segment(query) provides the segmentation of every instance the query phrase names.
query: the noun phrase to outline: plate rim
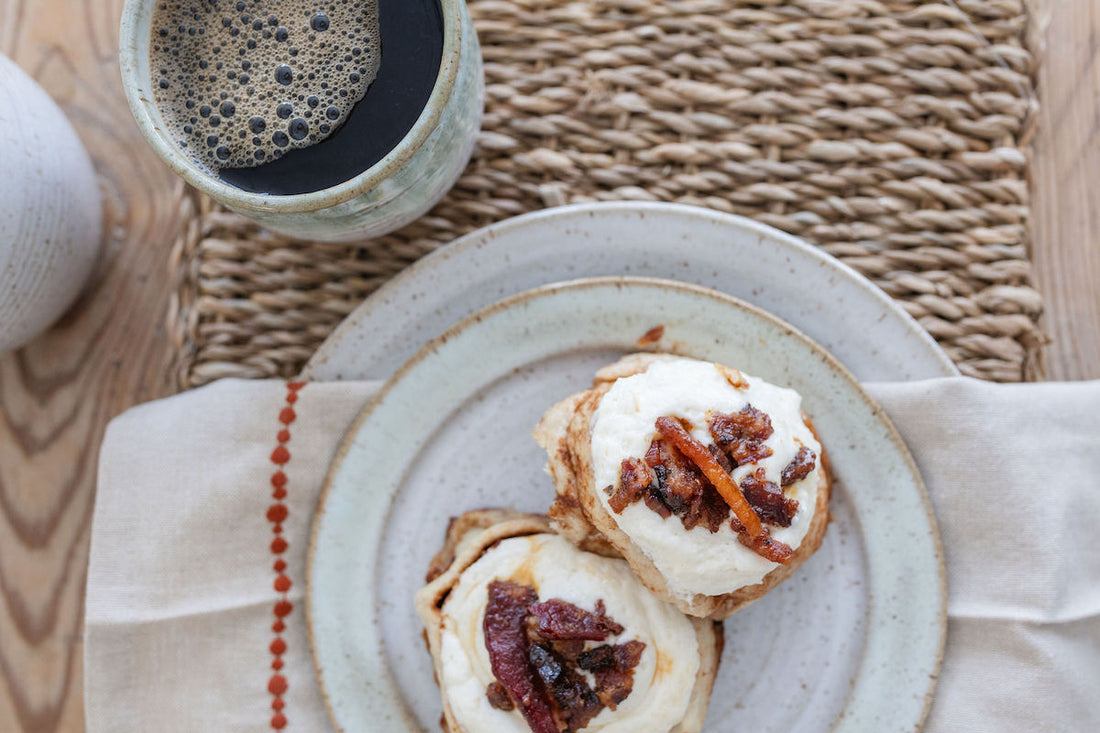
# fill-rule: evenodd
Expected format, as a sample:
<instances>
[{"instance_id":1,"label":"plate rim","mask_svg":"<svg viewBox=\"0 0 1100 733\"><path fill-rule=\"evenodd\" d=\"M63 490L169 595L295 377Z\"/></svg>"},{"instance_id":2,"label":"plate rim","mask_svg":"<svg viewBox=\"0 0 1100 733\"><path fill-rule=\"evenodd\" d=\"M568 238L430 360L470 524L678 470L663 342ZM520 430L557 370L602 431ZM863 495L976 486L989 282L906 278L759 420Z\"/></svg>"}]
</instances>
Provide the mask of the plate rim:
<instances>
[{"instance_id":1,"label":"plate rim","mask_svg":"<svg viewBox=\"0 0 1100 733\"><path fill-rule=\"evenodd\" d=\"M836 257L794 235L747 217L704 207L674 202L620 201L603 201L571 204L540 209L497 221L467 233L428 253L389 279L344 317L313 353L301 371L302 378L311 380L313 370L333 357L340 342L353 332L355 323L370 319L370 315L383 306L391 294L400 292L423 273L444 265L446 261L476 248L480 243L495 240L504 233L553 220L573 217L600 216L610 213L655 213L659 215L679 215L704 219L773 239L815 261L832 267L902 321L910 333L921 340L944 369L944 376L960 376L958 367L924 327L892 298L865 276Z\"/></svg>"},{"instance_id":2,"label":"plate rim","mask_svg":"<svg viewBox=\"0 0 1100 733\"><path fill-rule=\"evenodd\" d=\"M599 276L552 282L505 297L463 318L424 345L385 381L363 407L347 430L327 469L311 520L306 565L304 598L307 632L315 678L330 722L337 731L345 731L337 720L321 666L315 637L314 570L318 541L327 501L337 476L363 425L375 412L387 396L406 375L445 344L492 315L538 299L566 294L581 289L632 286L667 288L713 299L746 311L793 336L821 357L832 370L843 378L872 412L901 456L917 487L933 542L939 600L937 650L920 715L913 730L920 731L927 719L937 688L944 657L947 632L947 575L941 534L926 485L913 456L901 435L883 408L863 387L855 375L831 353L792 324L736 296L703 286L671 279L637 276Z\"/></svg>"}]
</instances>

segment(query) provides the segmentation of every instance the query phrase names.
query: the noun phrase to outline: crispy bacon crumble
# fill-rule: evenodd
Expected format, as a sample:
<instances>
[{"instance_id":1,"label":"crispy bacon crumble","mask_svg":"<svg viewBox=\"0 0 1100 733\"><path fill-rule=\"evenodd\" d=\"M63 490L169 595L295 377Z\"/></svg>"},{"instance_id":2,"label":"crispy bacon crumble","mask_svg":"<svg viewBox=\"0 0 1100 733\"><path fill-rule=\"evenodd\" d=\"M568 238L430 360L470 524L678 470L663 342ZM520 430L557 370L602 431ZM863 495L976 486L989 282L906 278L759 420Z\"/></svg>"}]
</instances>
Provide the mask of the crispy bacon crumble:
<instances>
[{"instance_id":1,"label":"crispy bacon crumble","mask_svg":"<svg viewBox=\"0 0 1100 733\"><path fill-rule=\"evenodd\" d=\"M750 404L734 414L712 413L708 421L709 432L716 443L705 446L690 435L690 427L674 416L662 416L654 423L658 433L642 459L630 457L621 462L619 486L606 486L609 507L619 514L629 505L640 500L662 517L677 516L688 531L700 525L715 533L727 519L744 544L768 559L782 563L788 561L793 553L790 547L772 538L762 522L781 527L789 527L798 508L798 502L787 497L782 489L808 476L816 466L816 453L803 445L782 472L781 485L766 480L763 468L758 468L736 484L730 475L737 466L755 463L774 454L765 442L774 432L770 417Z\"/></svg>"},{"instance_id":2,"label":"crispy bacon crumble","mask_svg":"<svg viewBox=\"0 0 1100 733\"><path fill-rule=\"evenodd\" d=\"M741 480L740 486L747 500L762 520L771 524L782 527L789 527L798 506L798 502L785 496L779 486L773 482L766 480L764 468L758 468L752 473Z\"/></svg>"},{"instance_id":3,"label":"crispy bacon crumble","mask_svg":"<svg viewBox=\"0 0 1100 733\"><path fill-rule=\"evenodd\" d=\"M781 480L781 486L786 487L806 477L809 473L813 471L816 465L816 453L805 446L800 446L799 450L794 458L782 471Z\"/></svg>"},{"instance_id":4,"label":"crispy bacon crumble","mask_svg":"<svg viewBox=\"0 0 1100 733\"><path fill-rule=\"evenodd\" d=\"M505 688L498 681L494 681L487 686L486 695L491 706L502 711L513 711L515 707Z\"/></svg>"},{"instance_id":5,"label":"crispy bacon crumble","mask_svg":"<svg viewBox=\"0 0 1100 733\"><path fill-rule=\"evenodd\" d=\"M750 404L737 413L726 414L718 413L711 416L708 425L710 432L716 443L731 459L737 465L759 461L772 455L772 450L764 443L774 432L770 417Z\"/></svg>"},{"instance_id":6,"label":"crispy bacon crumble","mask_svg":"<svg viewBox=\"0 0 1100 733\"><path fill-rule=\"evenodd\" d=\"M573 733L583 728L605 708L614 709L631 694L634 669L639 663L645 644L635 640L620 644L602 644L588 649L586 642L601 642L623 633L624 628L608 616L601 599L592 613L558 598L539 603L535 589L515 582L495 580L488 587L489 599L483 621L485 640L495 681L487 687L486 694L491 706L503 710L519 708L533 733ZM593 688L581 670L591 673L595 683Z\"/></svg>"}]
</instances>

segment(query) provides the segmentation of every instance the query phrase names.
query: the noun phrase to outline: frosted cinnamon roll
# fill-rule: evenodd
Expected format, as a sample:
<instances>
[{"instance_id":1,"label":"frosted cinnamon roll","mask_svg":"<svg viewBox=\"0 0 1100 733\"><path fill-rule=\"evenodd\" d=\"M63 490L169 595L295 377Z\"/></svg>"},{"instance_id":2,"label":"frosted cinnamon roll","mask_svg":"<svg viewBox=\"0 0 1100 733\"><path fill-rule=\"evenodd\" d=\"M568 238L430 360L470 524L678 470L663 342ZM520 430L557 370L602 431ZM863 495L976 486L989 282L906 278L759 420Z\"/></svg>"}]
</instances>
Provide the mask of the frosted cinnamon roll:
<instances>
[{"instance_id":1,"label":"frosted cinnamon roll","mask_svg":"<svg viewBox=\"0 0 1100 733\"><path fill-rule=\"evenodd\" d=\"M702 728L722 646L721 625L687 617L640 585L623 560L584 552L553 532L546 517L503 510L482 510L465 514L452 522L444 546L432 562L427 584L415 596L442 696L444 729L453 733L557 733L578 731L608 733L692 733Z\"/></svg>"},{"instance_id":2,"label":"frosted cinnamon roll","mask_svg":"<svg viewBox=\"0 0 1100 733\"><path fill-rule=\"evenodd\" d=\"M535 438L546 451L558 495L549 513L556 530L584 549L622 554L641 581L661 598L694 616L723 619L787 577L819 547L826 528L830 480L818 439L796 393L722 365L667 355L635 354L599 371L592 389L569 397L546 412L535 431Z\"/></svg>"}]
</instances>

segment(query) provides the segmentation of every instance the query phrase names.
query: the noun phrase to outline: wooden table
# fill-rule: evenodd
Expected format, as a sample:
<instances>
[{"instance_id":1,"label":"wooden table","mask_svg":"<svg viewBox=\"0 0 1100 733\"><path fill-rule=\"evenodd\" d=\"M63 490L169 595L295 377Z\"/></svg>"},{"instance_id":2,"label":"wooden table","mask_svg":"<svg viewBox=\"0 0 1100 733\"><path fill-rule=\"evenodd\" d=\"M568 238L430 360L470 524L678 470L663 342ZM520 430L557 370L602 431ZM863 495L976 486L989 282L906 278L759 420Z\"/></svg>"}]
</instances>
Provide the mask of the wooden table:
<instances>
[{"instance_id":1,"label":"wooden table","mask_svg":"<svg viewBox=\"0 0 1100 733\"><path fill-rule=\"evenodd\" d=\"M168 281L169 246L183 222L172 204L179 183L141 138L124 100L117 65L117 27L124 0L0 0L0 50L30 72L64 108L93 156L105 190L107 238L103 267L85 297L57 327L21 351L0 360L0 731L74 731L83 729L81 623L98 447L107 421L129 406L170 393L167 367L173 348L163 328L174 284ZM1100 379L1100 122L1100 7L1092 0L1031 0L1035 11L1032 31L1045 54L1037 82L1042 105L1034 156L1034 258L1039 286L1046 298L1045 328L1053 340L1047 352L1047 376L1052 379Z\"/></svg>"}]
</instances>

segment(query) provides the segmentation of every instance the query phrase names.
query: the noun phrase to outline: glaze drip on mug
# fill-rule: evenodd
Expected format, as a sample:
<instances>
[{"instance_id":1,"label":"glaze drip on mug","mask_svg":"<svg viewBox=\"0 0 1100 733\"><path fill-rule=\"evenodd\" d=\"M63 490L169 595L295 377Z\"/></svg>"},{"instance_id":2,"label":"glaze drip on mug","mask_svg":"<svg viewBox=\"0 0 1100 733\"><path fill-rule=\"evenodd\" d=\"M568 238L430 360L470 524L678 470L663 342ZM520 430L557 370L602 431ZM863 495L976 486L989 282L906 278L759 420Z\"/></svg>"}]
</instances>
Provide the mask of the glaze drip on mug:
<instances>
[{"instance_id":1,"label":"glaze drip on mug","mask_svg":"<svg viewBox=\"0 0 1100 733\"><path fill-rule=\"evenodd\" d=\"M226 168L253 167L281 157L287 151L317 144L336 132L379 72L380 54L378 0L165 0L157 4L151 28L150 63L155 99L171 137L201 165L213 172Z\"/></svg>"}]
</instances>

